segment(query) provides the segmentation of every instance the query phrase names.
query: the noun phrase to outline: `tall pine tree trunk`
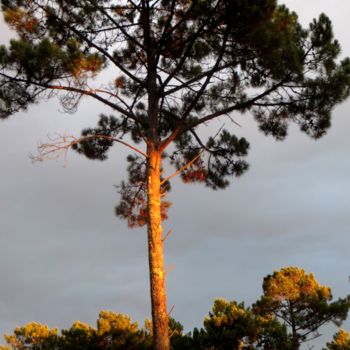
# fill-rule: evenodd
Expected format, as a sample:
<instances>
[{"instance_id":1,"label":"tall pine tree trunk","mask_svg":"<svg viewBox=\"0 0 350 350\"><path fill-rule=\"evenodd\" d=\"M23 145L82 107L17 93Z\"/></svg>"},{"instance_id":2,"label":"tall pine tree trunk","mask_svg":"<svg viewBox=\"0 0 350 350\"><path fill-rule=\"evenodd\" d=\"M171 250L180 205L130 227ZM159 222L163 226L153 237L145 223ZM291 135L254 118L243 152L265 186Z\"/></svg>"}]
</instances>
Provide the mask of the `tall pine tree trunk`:
<instances>
[{"instance_id":1,"label":"tall pine tree trunk","mask_svg":"<svg viewBox=\"0 0 350 350\"><path fill-rule=\"evenodd\" d=\"M160 189L161 165L161 154L159 150L154 147L148 146L147 151L148 158L147 161L147 184L148 206L148 242L149 258L150 286L152 310L154 350L170 350L170 344L168 330L168 319L166 297L164 263L161 218L161 193Z\"/></svg>"}]
</instances>

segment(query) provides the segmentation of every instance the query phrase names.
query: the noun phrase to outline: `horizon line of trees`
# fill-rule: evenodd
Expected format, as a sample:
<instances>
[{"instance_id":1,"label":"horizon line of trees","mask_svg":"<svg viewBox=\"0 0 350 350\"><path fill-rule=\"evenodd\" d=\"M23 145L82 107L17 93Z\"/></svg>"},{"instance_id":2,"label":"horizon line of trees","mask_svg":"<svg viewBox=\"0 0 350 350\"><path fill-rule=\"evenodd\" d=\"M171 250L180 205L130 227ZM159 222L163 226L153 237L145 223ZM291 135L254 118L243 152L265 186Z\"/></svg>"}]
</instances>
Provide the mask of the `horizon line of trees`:
<instances>
[{"instance_id":1,"label":"horizon line of trees","mask_svg":"<svg viewBox=\"0 0 350 350\"><path fill-rule=\"evenodd\" d=\"M329 287L319 284L312 273L308 273L297 267L285 267L265 277L263 281L263 296L247 308L243 302L229 301L222 298L215 300L212 309L205 318L202 328L196 328L191 332L185 333L182 325L172 317L169 322L169 331L172 350L299 350L302 344L321 336L319 327L331 323L339 327L347 317L350 305L350 295L334 301ZM51 329L46 325L35 322L31 322L21 327L16 327L13 333L4 335L6 345L0 345L0 350L153 350L153 340L152 321L146 319L142 328L137 322L133 322L129 316L111 311L100 311L96 327L77 321L68 329ZM350 333L340 328L323 350L350 350Z\"/></svg>"}]
</instances>

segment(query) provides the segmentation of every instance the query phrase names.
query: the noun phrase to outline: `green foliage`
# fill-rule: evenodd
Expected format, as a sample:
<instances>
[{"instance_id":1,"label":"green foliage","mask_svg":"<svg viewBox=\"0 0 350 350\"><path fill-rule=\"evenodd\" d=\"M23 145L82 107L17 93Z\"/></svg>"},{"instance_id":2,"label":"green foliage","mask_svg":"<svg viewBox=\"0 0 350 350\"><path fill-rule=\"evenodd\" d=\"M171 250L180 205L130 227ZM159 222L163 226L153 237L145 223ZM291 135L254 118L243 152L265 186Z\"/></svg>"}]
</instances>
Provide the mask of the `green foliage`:
<instances>
[{"instance_id":1,"label":"green foliage","mask_svg":"<svg viewBox=\"0 0 350 350\"><path fill-rule=\"evenodd\" d=\"M332 107L349 96L350 76L350 59L336 62L340 51L339 43L334 39L330 20L323 14L305 29L299 24L297 15L275 0L261 0L253 2L246 0L204 0L160 1L150 1L147 7L140 0L126 4L122 1L69 0L46 1L1 0L5 21L18 32L19 39L11 41L10 46L0 48L0 115L3 119L48 95L58 95L67 111L74 111L81 96L89 96L111 107L118 116L102 117L97 127L83 130L82 141L74 146L75 150L91 159L106 160L109 148L116 143L112 139L129 135L135 143L155 144L162 148L173 143L166 155L171 164L180 170L195 157L197 159L181 173L185 182L200 182L214 189L225 188L232 177L242 175L248 168L245 158L248 150L248 142L235 136L226 130L205 140L202 135L201 126L213 119L232 113L253 113L262 131L282 140L287 134L288 125L292 121L300 125L301 130L316 138L322 136L329 127ZM95 75L107 67L115 73L103 89L93 88ZM93 137L101 134L111 139Z\"/></svg>"},{"instance_id":2,"label":"green foliage","mask_svg":"<svg viewBox=\"0 0 350 350\"><path fill-rule=\"evenodd\" d=\"M271 317L254 313L251 308L246 308L243 303L238 303L235 301L227 301L224 299L217 299L214 303L212 310L204 321L204 328L200 330L194 330L192 337L192 349L204 350L208 349L219 350L267 350L277 350L282 349L287 350L292 349L290 339L287 333L286 327L278 321L275 317Z\"/></svg>"},{"instance_id":3,"label":"green foliage","mask_svg":"<svg viewBox=\"0 0 350 350\"><path fill-rule=\"evenodd\" d=\"M101 311L97 323L97 335L99 336L99 340L103 343L103 348L107 350L118 349L128 349L132 350L143 349L144 342L147 340L147 335L142 332L138 331L138 324L131 322L130 317L120 314L116 314L109 311Z\"/></svg>"},{"instance_id":4,"label":"green foliage","mask_svg":"<svg viewBox=\"0 0 350 350\"><path fill-rule=\"evenodd\" d=\"M292 350L293 346L291 338L288 334L287 329L285 325L281 323L275 317L265 316L267 315L262 316L258 314L255 315L256 325L256 330L257 334L254 340L254 345L255 349L260 350Z\"/></svg>"},{"instance_id":5,"label":"green foliage","mask_svg":"<svg viewBox=\"0 0 350 350\"><path fill-rule=\"evenodd\" d=\"M211 346L219 350L232 349L232 348L236 349L242 344L244 344L245 339L255 334L255 326L253 317L250 311L245 308L243 303L237 304L235 301L229 302L223 299L215 300L213 308L208 317L205 318L204 323L204 331L201 343L206 346Z\"/></svg>"},{"instance_id":6,"label":"green foliage","mask_svg":"<svg viewBox=\"0 0 350 350\"><path fill-rule=\"evenodd\" d=\"M304 270L294 267L286 267L265 277L263 284L264 295L251 307L247 307L242 303L220 299L215 300L212 309L204 320L202 329L195 328L192 333L184 333L183 326L173 318L169 318L169 332L172 350L298 350L301 343L306 342L311 334L314 338L319 327L331 321L339 325L346 317L349 306L348 299L340 299L335 302L331 302L331 288L319 284L313 274L307 274ZM129 316L108 311L100 311L96 329L77 320L69 329L63 330L59 334L57 329L53 329L35 322L16 328L13 334L5 336L6 346L0 346L1 350L125 350L152 350L152 321L146 319L144 327L139 328L137 322L132 322ZM347 332L341 329L334 336L332 341L326 344L328 350L350 350L350 338Z\"/></svg>"},{"instance_id":7,"label":"green foliage","mask_svg":"<svg viewBox=\"0 0 350 350\"><path fill-rule=\"evenodd\" d=\"M319 284L316 280L313 274L308 274L302 269L295 267L287 267L273 273L264 278L263 287L264 296L255 304L253 309L255 313L264 316L274 316L288 327L294 348L298 349L299 344L308 340L310 336L314 337L318 335L318 329L323 325L332 322L339 326L346 319L350 305L349 298L339 299L331 303L332 297L330 288Z\"/></svg>"},{"instance_id":8,"label":"green foliage","mask_svg":"<svg viewBox=\"0 0 350 350\"><path fill-rule=\"evenodd\" d=\"M97 323L97 328L92 327L77 320L68 330L63 330L59 335L57 329L50 330L47 326L36 323L30 323L22 327L17 327L12 335L5 335L7 346L2 349L11 350L84 350L151 350L152 346L152 339L149 332L144 329L138 329L137 323L133 323L128 316L108 311L101 311Z\"/></svg>"},{"instance_id":9,"label":"green foliage","mask_svg":"<svg viewBox=\"0 0 350 350\"><path fill-rule=\"evenodd\" d=\"M71 327L70 329L66 330L62 330L62 334L59 340L59 349L70 350L95 350L99 349L99 342L98 335L95 329L86 324L79 321L76 321Z\"/></svg>"}]
</instances>

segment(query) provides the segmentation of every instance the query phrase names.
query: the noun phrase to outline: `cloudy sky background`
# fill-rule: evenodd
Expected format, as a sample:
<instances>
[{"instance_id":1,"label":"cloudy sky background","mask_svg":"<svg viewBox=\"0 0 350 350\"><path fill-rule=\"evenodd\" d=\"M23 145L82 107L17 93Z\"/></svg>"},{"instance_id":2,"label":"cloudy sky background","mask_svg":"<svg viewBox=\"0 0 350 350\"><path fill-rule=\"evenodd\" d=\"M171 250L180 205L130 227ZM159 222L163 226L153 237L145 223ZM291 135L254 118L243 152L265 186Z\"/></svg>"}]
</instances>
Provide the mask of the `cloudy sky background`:
<instances>
[{"instance_id":1,"label":"cloudy sky background","mask_svg":"<svg viewBox=\"0 0 350 350\"><path fill-rule=\"evenodd\" d=\"M166 265L172 267L167 280L169 309L174 304L172 316L184 324L186 331L201 325L215 298L224 297L230 300L245 301L248 306L260 296L263 277L281 267L295 265L314 273L320 282L330 286L336 299L349 293L350 256L349 213L350 189L350 101L335 108L332 128L322 140L313 141L292 126L285 142L277 142L260 134L250 116L233 116L242 126L236 128L237 134L247 137L251 144L249 172L224 191L215 192L198 185L183 185L176 179L168 199L174 203L163 231L172 229L173 233L165 243ZM78 135L82 128L95 125L99 113L111 111L87 99L82 101L77 114L65 115L56 100L43 103L0 123L0 334L13 331L14 327L34 320L55 327L69 327L76 319L94 325L100 310L107 309L128 314L142 324L144 318L150 316L146 230L129 230L125 223L114 216L114 208L119 199L114 186L125 177L125 150L116 145L107 162L94 162L69 152L67 167L62 160L32 164L28 154L35 153L38 142L46 140L47 134L64 133ZM346 0L289 0L283 2L299 14L301 22L306 24L323 11L333 20L335 34L343 47L343 56L350 56L350 2ZM1 41L6 42L11 34L0 24ZM322 343L331 338L332 330L326 330ZM343 326L350 331L350 321Z\"/></svg>"}]
</instances>

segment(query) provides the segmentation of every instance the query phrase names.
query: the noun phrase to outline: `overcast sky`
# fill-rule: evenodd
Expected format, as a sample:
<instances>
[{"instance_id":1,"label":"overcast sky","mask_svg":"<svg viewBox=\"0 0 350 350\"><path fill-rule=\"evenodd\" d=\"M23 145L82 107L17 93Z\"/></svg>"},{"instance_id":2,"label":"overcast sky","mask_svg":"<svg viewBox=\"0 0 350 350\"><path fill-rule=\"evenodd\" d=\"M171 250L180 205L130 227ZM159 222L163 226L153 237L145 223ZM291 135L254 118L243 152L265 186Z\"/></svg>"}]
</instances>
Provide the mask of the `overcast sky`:
<instances>
[{"instance_id":1,"label":"overcast sky","mask_svg":"<svg viewBox=\"0 0 350 350\"><path fill-rule=\"evenodd\" d=\"M172 316L184 324L186 331L201 325L215 298L224 297L230 300L245 301L248 306L260 296L263 277L281 267L293 265L314 273L320 282L330 286L336 298L349 294L350 257L350 219L349 210L350 188L350 103L346 102L334 109L332 130L320 141L311 140L292 126L287 141L277 142L260 134L250 116L235 116L241 125L235 132L248 138L251 144L249 172L224 191L215 192L198 185L184 185L175 179L169 199L174 203L163 231L174 230L165 245L166 265L173 266L167 281L169 309L174 304ZM119 199L114 187L125 177L125 149L114 147L107 162L93 162L70 152L66 168L61 160L32 164L28 155L35 152L38 141L46 139L47 134L68 132L77 136L82 128L95 125L99 113L111 111L84 99L75 115L65 115L57 101L53 100L30 108L27 113L20 113L0 123L0 177L0 334L12 331L15 326L35 321L58 327L69 327L76 319L94 325L100 310L106 309L124 313L141 322L150 315L146 230L129 230L125 223L114 216L114 208ZM333 21L335 33L343 48L343 56L350 55L350 0L289 0L284 2L298 14L305 25L321 12L326 12ZM6 41L9 34L1 24L1 40ZM348 321L344 327L350 330Z\"/></svg>"}]
</instances>

